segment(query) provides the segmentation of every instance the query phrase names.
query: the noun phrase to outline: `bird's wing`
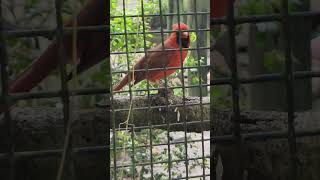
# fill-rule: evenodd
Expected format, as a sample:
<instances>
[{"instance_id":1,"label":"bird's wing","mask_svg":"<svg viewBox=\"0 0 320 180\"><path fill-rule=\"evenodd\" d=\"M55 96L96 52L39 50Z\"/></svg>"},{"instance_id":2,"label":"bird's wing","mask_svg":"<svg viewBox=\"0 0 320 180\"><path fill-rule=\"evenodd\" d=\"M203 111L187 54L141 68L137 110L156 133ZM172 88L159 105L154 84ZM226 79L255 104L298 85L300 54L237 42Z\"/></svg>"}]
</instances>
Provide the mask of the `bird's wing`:
<instances>
[{"instance_id":1,"label":"bird's wing","mask_svg":"<svg viewBox=\"0 0 320 180\"><path fill-rule=\"evenodd\" d=\"M159 68L163 68L167 66L169 64L170 60L170 56L172 51L162 51L162 46L161 44L153 48L148 52L147 52L146 56L145 56L138 61L134 68L136 69L134 70L143 70L147 68L150 70L150 69ZM135 84L145 79L146 77L146 71L140 71L135 73Z\"/></svg>"},{"instance_id":2,"label":"bird's wing","mask_svg":"<svg viewBox=\"0 0 320 180\"><path fill-rule=\"evenodd\" d=\"M169 65L170 60L173 53L172 52L174 51L165 51L171 48L167 45L165 44L163 49L162 47L162 43L151 50L147 55L148 58L147 59L148 68L150 69L155 68L163 68ZM151 52L153 51L157 51L155 52Z\"/></svg>"}]
</instances>

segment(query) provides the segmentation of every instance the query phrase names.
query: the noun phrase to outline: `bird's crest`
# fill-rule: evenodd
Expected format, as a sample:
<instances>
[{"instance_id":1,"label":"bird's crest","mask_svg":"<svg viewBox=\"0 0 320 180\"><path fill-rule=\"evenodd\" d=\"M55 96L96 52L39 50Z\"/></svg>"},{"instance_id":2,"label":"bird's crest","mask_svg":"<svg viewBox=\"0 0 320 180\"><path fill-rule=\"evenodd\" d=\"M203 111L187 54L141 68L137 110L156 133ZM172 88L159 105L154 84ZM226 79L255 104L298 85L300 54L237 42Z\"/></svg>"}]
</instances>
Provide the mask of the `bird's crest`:
<instances>
[{"instance_id":1,"label":"bird's crest","mask_svg":"<svg viewBox=\"0 0 320 180\"><path fill-rule=\"evenodd\" d=\"M189 30L189 29L188 25L184 24L185 23L181 23L177 24L173 24L172 27L173 31L175 31L179 29L179 24L180 24L180 30Z\"/></svg>"}]
</instances>

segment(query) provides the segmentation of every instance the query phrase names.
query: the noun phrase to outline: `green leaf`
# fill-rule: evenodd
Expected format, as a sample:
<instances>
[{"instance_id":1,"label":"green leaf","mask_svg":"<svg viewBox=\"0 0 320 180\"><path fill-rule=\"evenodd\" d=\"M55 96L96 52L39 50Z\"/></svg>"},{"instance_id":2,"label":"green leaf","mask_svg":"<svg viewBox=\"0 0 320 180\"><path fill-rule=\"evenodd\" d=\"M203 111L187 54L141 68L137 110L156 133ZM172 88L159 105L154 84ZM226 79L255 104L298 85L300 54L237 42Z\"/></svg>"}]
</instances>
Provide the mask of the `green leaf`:
<instances>
[{"instance_id":1,"label":"green leaf","mask_svg":"<svg viewBox=\"0 0 320 180\"><path fill-rule=\"evenodd\" d=\"M190 34L190 38L191 42L195 42L197 40L197 36L195 32L191 32Z\"/></svg>"},{"instance_id":2,"label":"green leaf","mask_svg":"<svg viewBox=\"0 0 320 180\"><path fill-rule=\"evenodd\" d=\"M271 50L273 51L265 52L264 55L263 62L265 67L267 71L272 72L281 72L283 69L284 65L284 61L285 59L283 53L277 50Z\"/></svg>"}]
</instances>

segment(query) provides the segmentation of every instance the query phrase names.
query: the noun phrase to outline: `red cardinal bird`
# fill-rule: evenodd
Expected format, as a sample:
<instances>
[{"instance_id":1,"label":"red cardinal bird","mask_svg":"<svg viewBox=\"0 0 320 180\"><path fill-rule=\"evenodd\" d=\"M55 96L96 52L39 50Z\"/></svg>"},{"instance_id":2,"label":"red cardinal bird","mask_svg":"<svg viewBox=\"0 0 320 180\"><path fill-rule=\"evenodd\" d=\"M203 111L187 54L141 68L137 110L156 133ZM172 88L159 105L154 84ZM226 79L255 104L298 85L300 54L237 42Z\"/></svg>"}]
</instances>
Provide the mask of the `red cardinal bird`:
<instances>
[{"instance_id":1,"label":"red cardinal bird","mask_svg":"<svg viewBox=\"0 0 320 180\"><path fill-rule=\"evenodd\" d=\"M185 32L179 31L179 25L175 23L172 27L173 31L170 35L164 42L164 50L171 49L175 49L177 50L166 51L162 51L162 43L150 50L158 52L148 52L147 55L140 59L134 66L134 70L146 70L146 66L149 69L158 68L166 68L164 67L170 68L181 67L181 60L184 61L188 53L187 49L182 51L182 60L180 52L179 47L186 48L190 48L190 39L189 32ZM131 72L131 79L135 78L134 79L134 85L145 79L155 83L159 83L160 79L170 75L177 70L158 70L154 71L149 71L147 76L147 71L140 71L134 72L134 78ZM126 85L129 83L129 78L127 74L121 81L120 83L113 88L113 91L118 91L122 89ZM185 23L180 23L180 30L189 30L189 28Z\"/></svg>"}]
</instances>

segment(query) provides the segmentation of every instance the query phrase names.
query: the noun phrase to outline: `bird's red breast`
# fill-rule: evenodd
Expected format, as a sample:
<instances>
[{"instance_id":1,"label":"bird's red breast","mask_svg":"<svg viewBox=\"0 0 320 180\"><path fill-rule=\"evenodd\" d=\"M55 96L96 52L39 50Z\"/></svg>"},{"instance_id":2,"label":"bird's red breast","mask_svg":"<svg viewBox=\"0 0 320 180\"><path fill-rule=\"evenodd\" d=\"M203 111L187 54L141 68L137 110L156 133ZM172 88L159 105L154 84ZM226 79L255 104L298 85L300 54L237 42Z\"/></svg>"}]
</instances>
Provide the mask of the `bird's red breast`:
<instances>
[{"instance_id":1,"label":"bird's red breast","mask_svg":"<svg viewBox=\"0 0 320 180\"><path fill-rule=\"evenodd\" d=\"M177 68L181 67L181 65L184 61L188 54L188 50L182 49L182 51L178 48L182 47L179 45L180 41L186 41L187 42L184 48L189 48L190 46L190 39L189 32L185 32L185 30L189 30L189 26L183 23L180 23L180 27L177 23L172 26L172 30L176 32L171 33L169 37L164 43L164 48L165 50L176 49L173 51L163 51L165 52L162 52L167 54L165 57L169 59L169 61L163 61L164 65L168 68ZM162 70L150 72L149 75L148 79L153 82L155 82L160 79L168 76L176 72L176 69L171 69L173 70L165 70L167 71ZM180 40L178 38L178 34L181 34L179 35ZM182 59L182 63L181 62Z\"/></svg>"}]
</instances>

